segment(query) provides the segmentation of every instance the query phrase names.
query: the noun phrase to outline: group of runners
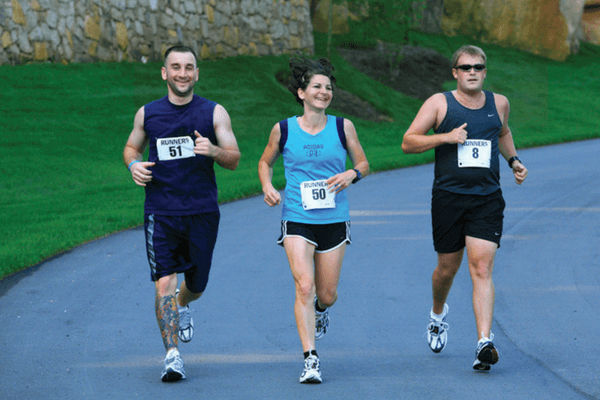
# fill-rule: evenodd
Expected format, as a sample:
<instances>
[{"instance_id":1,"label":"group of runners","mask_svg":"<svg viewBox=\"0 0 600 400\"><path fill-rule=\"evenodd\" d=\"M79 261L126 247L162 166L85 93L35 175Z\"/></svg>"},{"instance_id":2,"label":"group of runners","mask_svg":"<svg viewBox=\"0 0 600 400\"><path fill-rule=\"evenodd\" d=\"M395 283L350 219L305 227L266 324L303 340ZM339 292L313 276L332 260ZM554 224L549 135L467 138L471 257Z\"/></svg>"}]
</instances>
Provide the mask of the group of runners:
<instances>
[{"instance_id":1,"label":"group of runners","mask_svg":"<svg viewBox=\"0 0 600 400\"><path fill-rule=\"evenodd\" d=\"M166 383L187 378L177 343L191 341L195 332L189 304L201 297L207 285L220 219L214 163L231 170L236 170L241 156L228 113L223 106L193 93L199 77L198 59L191 47L176 45L166 51L160 75L167 84L167 96L142 106L136 113L132 130L123 153L124 162L136 184L145 188L144 220L147 255L152 279L156 288L155 311L166 352L161 378ZM521 184L527 176L527 170L518 158L508 123L509 103L505 96L482 90L487 71L485 52L476 46L462 46L452 57L452 72L457 82L456 90L435 94L425 102L403 137L402 148L405 153L419 153L435 149L435 173L432 195L432 222L434 247L439 260L432 276L433 302L427 327L427 342L433 352L442 352L448 341L447 297L466 250L473 287L473 304L478 338L473 369L488 370L499 358L491 330L494 305L494 287L492 277L495 254L500 245L504 206L499 177L499 154L503 156L514 173L516 183ZM285 250L295 284L294 312L304 356L304 367L299 379L300 383L322 383L322 376L315 341L323 338L329 328L329 311L338 299L337 289L346 246L351 243L349 206L345 189L369 174L369 165L353 123L348 119L329 115L325 112L333 99L335 83L334 68L328 59L290 58L291 79L288 88L303 109L303 114L279 121L272 128L268 143L258 163L258 173L267 206L282 206L281 234L277 241ZM283 199L272 183L273 166L279 155L283 157L286 184ZM347 156L352 161L352 168L346 169ZM178 284L178 274L183 274L183 281ZM142 160L148 147L148 161Z\"/></svg>"}]
</instances>

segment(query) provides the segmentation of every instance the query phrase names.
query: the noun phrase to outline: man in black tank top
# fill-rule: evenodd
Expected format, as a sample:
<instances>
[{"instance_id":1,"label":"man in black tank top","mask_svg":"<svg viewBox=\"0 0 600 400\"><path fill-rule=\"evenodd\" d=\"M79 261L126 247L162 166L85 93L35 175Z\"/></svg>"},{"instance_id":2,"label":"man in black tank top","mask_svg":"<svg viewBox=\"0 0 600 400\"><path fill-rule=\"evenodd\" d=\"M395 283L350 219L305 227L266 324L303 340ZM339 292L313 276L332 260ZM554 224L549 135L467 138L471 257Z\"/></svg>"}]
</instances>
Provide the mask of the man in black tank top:
<instances>
[{"instance_id":1,"label":"man in black tank top","mask_svg":"<svg viewBox=\"0 0 600 400\"><path fill-rule=\"evenodd\" d=\"M239 164L240 152L231 125L231 120L224 107L194 94L193 89L199 73L195 52L189 47L176 45L166 51L161 74L167 85L167 96L141 107L135 115L133 128L123 152L123 160L136 184L146 189L144 224L150 275L156 290L155 311L166 352L161 380L167 382L186 379L184 364L178 349L179 341L188 342L193 338L194 327L189 304L200 298L207 285L218 229L220 215L217 200L217 191L213 168L214 162L226 169L235 170ZM145 147L149 147L148 160L143 162ZM178 274L183 274L184 278L178 289Z\"/></svg>"},{"instance_id":2,"label":"man in black tank top","mask_svg":"<svg viewBox=\"0 0 600 400\"><path fill-rule=\"evenodd\" d=\"M463 46L454 53L452 74L457 81L457 89L451 92L435 94L425 102L403 137L402 150L407 154L421 153L435 148L435 177L433 185L431 206L434 247L438 255L438 262L432 277L433 305L427 330L428 343L432 351L439 353L446 347L449 326L446 320L449 308L446 302L452 283L462 261L466 246L469 269L473 284L473 303L478 339L473 370L486 371L499 360L498 351L493 342L492 324L495 292L492 277L495 254L500 245L505 204L500 187L498 158L500 154L506 159L518 185L522 184L527 176L527 170L518 158L508 123L509 103L505 96L483 91L483 83L487 73L485 52L476 46ZM430 130L435 132L428 136Z\"/></svg>"}]
</instances>

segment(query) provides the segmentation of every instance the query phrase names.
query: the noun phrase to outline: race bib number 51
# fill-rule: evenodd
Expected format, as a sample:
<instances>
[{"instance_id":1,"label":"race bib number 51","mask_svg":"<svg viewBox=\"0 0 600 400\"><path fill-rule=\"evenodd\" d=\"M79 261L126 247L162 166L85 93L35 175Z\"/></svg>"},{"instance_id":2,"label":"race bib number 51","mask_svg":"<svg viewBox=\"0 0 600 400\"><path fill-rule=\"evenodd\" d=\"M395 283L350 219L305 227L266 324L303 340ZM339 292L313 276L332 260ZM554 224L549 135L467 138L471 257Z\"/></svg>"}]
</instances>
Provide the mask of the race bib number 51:
<instances>
[{"instance_id":1,"label":"race bib number 51","mask_svg":"<svg viewBox=\"0 0 600 400\"><path fill-rule=\"evenodd\" d=\"M458 144L458 166L462 168L465 167L469 167L490 168L491 150L491 140L466 140L464 144Z\"/></svg>"},{"instance_id":2,"label":"race bib number 51","mask_svg":"<svg viewBox=\"0 0 600 400\"><path fill-rule=\"evenodd\" d=\"M336 207L335 200L335 194L326 189L328 185L326 180L318 180L316 181L307 181L300 184L302 203L304 210L334 208Z\"/></svg>"},{"instance_id":3,"label":"race bib number 51","mask_svg":"<svg viewBox=\"0 0 600 400\"><path fill-rule=\"evenodd\" d=\"M158 159L161 161L166 161L192 157L196 156L193 152L194 142L191 137L187 136L182 137L168 138L161 138L157 139L157 145Z\"/></svg>"}]
</instances>

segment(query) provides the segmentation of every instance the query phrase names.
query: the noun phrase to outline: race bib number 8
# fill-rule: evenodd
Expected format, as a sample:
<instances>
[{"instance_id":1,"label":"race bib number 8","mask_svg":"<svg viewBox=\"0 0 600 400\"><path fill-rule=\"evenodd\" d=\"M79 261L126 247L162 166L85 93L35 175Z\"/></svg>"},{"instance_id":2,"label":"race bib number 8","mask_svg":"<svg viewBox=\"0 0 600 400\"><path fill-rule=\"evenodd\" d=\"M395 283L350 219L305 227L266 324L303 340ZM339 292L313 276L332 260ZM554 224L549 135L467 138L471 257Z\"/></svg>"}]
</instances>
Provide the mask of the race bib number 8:
<instances>
[{"instance_id":1,"label":"race bib number 8","mask_svg":"<svg viewBox=\"0 0 600 400\"><path fill-rule=\"evenodd\" d=\"M490 168L491 152L491 140L466 140L464 144L458 144L458 165L460 168L467 167Z\"/></svg>"},{"instance_id":2,"label":"race bib number 8","mask_svg":"<svg viewBox=\"0 0 600 400\"><path fill-rule=\"evenodd\" d=\"M185 136L184 137L166 138L161 138L157 139L157 145L158 159L161 161L166 161L192 157L196 156L193 152L194 142L191 137Z\"/></svg>"},{"instance_id":3,"label":"race bib number 8","mask_svg":"<svg viewBox=\"0 0 600 400\"><path fill-rule=\"evenodd\" d=\"M326 180L318 180L316 181L307 181L300 184L302 203L304 210L334 208L336 207L335 200L335 194L326 189L328 185Z\"/></svg>"}]
</instances>

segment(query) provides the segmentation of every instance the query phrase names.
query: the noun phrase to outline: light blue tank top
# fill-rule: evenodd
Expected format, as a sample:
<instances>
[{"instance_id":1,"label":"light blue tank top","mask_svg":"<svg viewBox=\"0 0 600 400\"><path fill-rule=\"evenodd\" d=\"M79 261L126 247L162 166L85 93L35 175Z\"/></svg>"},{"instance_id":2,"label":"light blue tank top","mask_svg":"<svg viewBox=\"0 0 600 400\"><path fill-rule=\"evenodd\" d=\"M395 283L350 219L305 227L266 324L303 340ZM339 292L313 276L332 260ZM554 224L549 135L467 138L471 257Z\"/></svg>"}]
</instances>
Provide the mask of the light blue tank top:
<instances>
[{"instance_id":1,"label":"light blue tank top","mask_svg":"<svg viewBox=\"0 0 600 400\"><path fill-rule=\"evenodd\" d=\"M287 125L287 139L282 131L282 143L280 150L283 156L286 182L285 195L283 204L282 219L294 222L312 224L326 224L350 221L349 206L345 189L335 196L336 208L305 210L302 204L300 185L302 182L326 179L345 171L347 152L345 148L345 137L342 132L337 131L340 126L343 130L343 119L328 115L325 129L313 136L300 128L296 115L280 123L280 127Z\"/></svg>"}]
</instances>

